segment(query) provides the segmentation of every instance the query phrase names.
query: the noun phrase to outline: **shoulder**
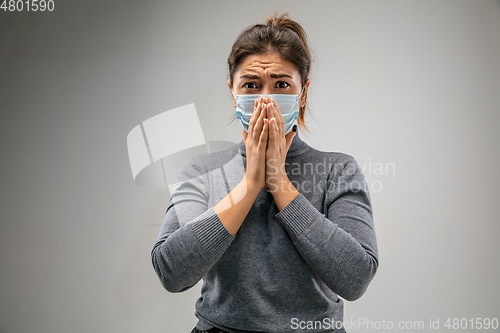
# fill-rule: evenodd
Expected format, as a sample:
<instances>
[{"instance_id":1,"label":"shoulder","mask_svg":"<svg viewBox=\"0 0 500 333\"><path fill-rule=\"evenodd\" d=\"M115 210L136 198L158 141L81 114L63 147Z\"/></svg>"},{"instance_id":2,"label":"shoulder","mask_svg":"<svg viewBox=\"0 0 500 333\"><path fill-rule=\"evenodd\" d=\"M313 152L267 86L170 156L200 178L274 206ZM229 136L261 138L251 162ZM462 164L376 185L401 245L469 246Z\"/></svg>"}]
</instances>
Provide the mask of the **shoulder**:
<instances>
[{"instance_id":1,"label":"shoulder","mask_svg":"<svg viewBox=\"0 0 500 333\"><path fill-rule=\"evenodd\" d=\"M238 155L238 144L233 144L232 146L221 151L209 152L206 151L206 147L203 147L204 152L194 153L184 161L181 171L183 172L203 174L214 170L226 164L233 159Z\"/></svg>"}]
</instances>

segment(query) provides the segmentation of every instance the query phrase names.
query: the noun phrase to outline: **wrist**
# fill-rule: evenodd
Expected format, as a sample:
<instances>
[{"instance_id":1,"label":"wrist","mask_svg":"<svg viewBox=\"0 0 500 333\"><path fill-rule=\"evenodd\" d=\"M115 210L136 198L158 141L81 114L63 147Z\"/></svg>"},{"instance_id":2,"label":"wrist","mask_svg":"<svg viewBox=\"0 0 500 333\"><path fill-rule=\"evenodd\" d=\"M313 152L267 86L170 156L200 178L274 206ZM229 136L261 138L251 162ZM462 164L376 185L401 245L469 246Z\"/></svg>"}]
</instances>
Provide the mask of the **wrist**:
<instances>
[{"instance_id":1,"label":"wrist","mask_svg":"<svg viewBox=\"0 0 500 333\"><path fill-rule=\"evenodd\" d=\"M274 192L272 188L271 191L275 202L279 211L285 208L294 198L300 194L300 193L295 187L291 181L286 176L285 178L281 178L277 184L273 184Z\"/></svg>"},{"instance_id":2,"label":"wrist","mask_svg":"<svg viewBox=\"0 0 500 333\"><path fill-rule=\"evenodd\" d=\"M260 182L253 180L245 174L245 175L239 184L245 188L248 194L253 194L258 195L259 192L263 189L266 184L262 182Z\"/></svg>"},{"instance_id":3,"label":"wrist","mask_svg":"<svg viewBox=\"0 0 500 333\"><path fill-rule=\"evenodd\" d=\"M287 174L285 173L278 173L274 175L269 175L266 179L266 185L273 193L276 192L285 192L292 188L295 188L288 178Z\"/></svg>"}]
</instances>

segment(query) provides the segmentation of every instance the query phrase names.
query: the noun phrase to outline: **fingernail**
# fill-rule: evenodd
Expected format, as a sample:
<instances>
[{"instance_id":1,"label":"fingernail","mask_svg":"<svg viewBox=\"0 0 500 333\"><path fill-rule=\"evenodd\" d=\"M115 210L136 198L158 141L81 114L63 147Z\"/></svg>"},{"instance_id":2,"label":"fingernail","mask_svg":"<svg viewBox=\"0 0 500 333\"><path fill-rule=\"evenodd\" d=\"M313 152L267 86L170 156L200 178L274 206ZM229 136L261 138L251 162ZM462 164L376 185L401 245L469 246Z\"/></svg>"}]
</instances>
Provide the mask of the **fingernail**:
<instances>
[{"instance_id":1,"label":"fingernail","mask_svg":"<svg viewBox=\"0 0 500 333\"><path fill-rule=\"evenodd\" d=\"M292 129L293 132L296 132L297 130L297 125L294 125Z\"/></svg>"}]
</instances>

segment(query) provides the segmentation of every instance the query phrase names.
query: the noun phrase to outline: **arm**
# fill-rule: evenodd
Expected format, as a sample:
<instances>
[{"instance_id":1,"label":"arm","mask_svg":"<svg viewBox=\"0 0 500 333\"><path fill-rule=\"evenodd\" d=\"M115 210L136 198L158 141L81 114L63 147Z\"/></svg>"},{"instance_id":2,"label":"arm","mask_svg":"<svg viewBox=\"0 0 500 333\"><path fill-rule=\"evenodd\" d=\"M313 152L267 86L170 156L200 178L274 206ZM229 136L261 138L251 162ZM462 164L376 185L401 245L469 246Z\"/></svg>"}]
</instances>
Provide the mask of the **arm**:
<instances>
[{"instance_id":1,"label":"arm","mask_svg":"<svg viewBox=\"0 0 500 333\"><path fill-rule=\"evenodd\" d=\"M370 199L365 179L357 162L352 157L337 174L330 173L325 194L325 211L328 217L320 213L301 193L293 198L275 217L282 224L289 234L296 248L313 273L319 277L330 289L345 299L351 301L358 299L363 295L374 276L378 267L378 256L376 240L373 223Z\"/></svg>"},{"instance_id":2,"label":"arm","mask_svg":"<svg viewBox=\"0 0 500 333\"><path fill-rule=\"evenodd\" d=\"M233 235L235 235L249 212L261 189L248 180L247 180L246 174L240 183L224 198L213 208L215 212L227 230Z\"/></svg>"},{"instance_id":3,"label":"arm","mask_svg":"<svg viewBox=\"0 0 500 333\"><path fill-rule=\"evenodd\" d=\"M208 207L208 176L197 163L197 158L193 158L184 165L180 173L179 179L173 192L156 242L151 253L153 266L164 288L171 292L182 292L194 286L215 264L229 246L234 238L236 232L248 213L260 190L251 183L247 186L246 177L213 208Z\"/></svg>"},{"instance_id":4,"label":"arm","mask_svg":"<svg viewBox=\"0 0 500 333\"><path fill-rule=\"evenodd\" d=\"M215 264L232 242L237 231L248 213L260 190L255 187L247 186L245 177L232 191L215 206L207 209L206 199L202 192L197 191L197 184L199 177L193 180L182 183L178 186L172 196L156 242L151 253L153 265L165 289L171 292L182 292L194 286ZM184 225L179 220L185 220L195 215L199 215Z\"/></svg>"},{"instance_id":5,"label":"arm","mask_svg":"<svg viewBox=\"0 0 500 333\"><path fill-rule=\"evenodd\" d=\"M245 131L241 132L245 141L247 156L247 164L244 176L240 183L217 204L212 208L208 206L208 197L210 192L208 178L208 171L203 169L200 165L209 166L210 162L197 163L198 157L192 159L185 164L180 174L180 180L172 194L169 205L156 242L151 253L153 265L165 289L172 292L180 292L188 289L195 285L215 264L227 249L231 243L259 193L265 184L265 152L268 135L268 122L259 102L255 101L255 110L250 121L248 135Z\"/></svg>"},{"instance_id":6,"label":"arm","mask_svg":"<svg viewBox=\"0 0 500 333\"><path fill-rule=\"evenodd\" d=\"M213 266L231 243L234 237L226 229L213 209L208 206L208 174L203 170L198 162L200 157L198 156L189 160L182 168L175 188L172 193L160 231L151 253L153 266L164 288L171 292L180 292L188 289L195 285Z\"/></svg>"}]
</instances>

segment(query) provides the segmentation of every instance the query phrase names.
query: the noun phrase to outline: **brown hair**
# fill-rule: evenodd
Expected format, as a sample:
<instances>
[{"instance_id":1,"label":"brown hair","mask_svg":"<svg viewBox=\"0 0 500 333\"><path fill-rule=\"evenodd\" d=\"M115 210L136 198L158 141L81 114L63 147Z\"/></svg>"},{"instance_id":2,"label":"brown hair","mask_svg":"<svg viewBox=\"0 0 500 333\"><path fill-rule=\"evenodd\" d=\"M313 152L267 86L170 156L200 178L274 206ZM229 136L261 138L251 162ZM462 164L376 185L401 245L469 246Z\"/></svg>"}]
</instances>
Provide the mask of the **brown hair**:
<instances>
[{"instance_id":1,"label":"brown hair","mask_svg":"<svg viewBox=\"0 0 500 333\"><path fill-rule=\"evenodd\" d=\"M294 64L301 77L302 89L306 83L309 76L312 61L306 34L301 25L289 18L288 13L280 14L276 13L268 17L265 24L256 24L248 27L240 33L233 45L227 60L229 68L229 78L232 87L234 74L241 63L247 56L258 54L274 53L278 54L284 59ZM304 115L306 104L299 109L298 123L300 128L309 132L304 121ZM304 91L306 102L308 92Z\"/></svg>"}]
</instances>

